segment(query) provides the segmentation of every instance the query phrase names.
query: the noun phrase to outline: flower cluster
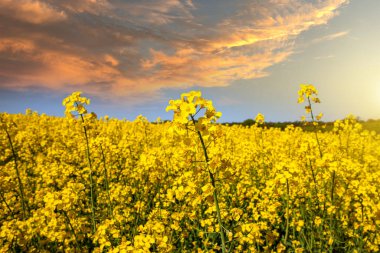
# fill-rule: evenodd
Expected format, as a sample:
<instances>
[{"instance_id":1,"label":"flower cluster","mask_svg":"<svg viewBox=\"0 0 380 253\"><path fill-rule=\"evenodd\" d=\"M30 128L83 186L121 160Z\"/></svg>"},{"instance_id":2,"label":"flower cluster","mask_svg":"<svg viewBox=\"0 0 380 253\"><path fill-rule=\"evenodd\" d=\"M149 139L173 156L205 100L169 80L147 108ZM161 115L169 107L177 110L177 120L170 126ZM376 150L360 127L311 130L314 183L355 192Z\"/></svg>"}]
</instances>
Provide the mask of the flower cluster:
<instances>
[{"instance_id":1,"label":"flower cluster","mask_svg":"<svg viewBox=\"0 0 380 253\"><path fill-rule=\"evenodd\" d=\"M174 114L173 121L177 123L185 125L191 122L195 122L196 117L200 111L204 110L204 115L197 118L196 129L202 131L204 131L208 124L214 122L221 117L222 113L216 111L211 100L204 99L201 95L201 91L191 91L188 93L184 93L181 95L181 99L175 100L170 100L166 110L167 111L173 110Z\"/></svg>"},{"instance_id":2,"label":"flower cluster","mask_svg":"<svg viewBox=\"0 0 380 253\"><path fill-rule=\"evenodd\" d=\"M305 97L308 103L305 107L306 114L310 114L313 122L316 120L319 121L323 117L323 113L319 113L315 118L312 109L312 102L315 103L319 103L321 102L319 98L317 97L318 93L317 89L312 85L310 84L301 84L298 93L298 103L302 103L305 101ZM306 120L306 116L302 116L302 121Z\"/></svg>"},{"instance_id":3,"label":"flower cluster","mask_svg":"<svg viewBox=\"0 0 380 253\"><path fill-rule=\"evenodd\" d=\"M1 114L0 145L0 252L221 252L221 238L213 195L214 189L209 179L209 171L204 169L204 155L194 130L184 134L171 131L172 124L185 125L194 119L199 123L198 111L204 109L203 120L209 122L208 128L215 126L222 134L207 145L207 152L212 158L208 166L218 171L217 178L220 213L224 226L227 251L235 252L380 252L380 135L365 129L352 117L336 122L332 131L318 133L318 144L313 132L307 132L298 127L290 126L283 130L255 125L248 127L238 125L228 126L210 123L220 116L209 101L202 99L200 92L189 92L179 100L171 101L168 109L175 112L175 122L151 123L141 116L134 121L120 120L111 118L89 121L86 126L88 144L83 133L83 124L72 124L73 119L47 116L29 112L25 114ZM88 101L77 93L65 101L69 113L86 113L79 105L86 106ZM93 184L89 184L89 170L92 170ZM92 215L96 223L96 229L92 223ZM93 212L90 206L93 198Z\"/></svg>"},{"instance_id":4,"label":"flower cluster","mask_svg":"<svg viewBox=\"0 0 380 253\"><path fill-rule=\"evenodd\" d=\"M317 98L318 93L317 89L312 85L310 84L301 84L298 93L298 103L303 103L305 100L305 96L306 98L306 99L310 99L314 102L316 103L320 103L320 101L318 97Z\"/></svg>"},{"instance_id":5,"label":"flower cluster","mask_svg":"<svg viewBox=\"0 0 380 253\"><path fill-rule=\"evenodd\" d=\"M74 118L79 115L82 116L86 115L88 119L92 119L97 118L97 116L94 112L88 113L88 112L85 106L90 104L90 99L87 98L82 96L82 92L78 91L74 92L63 100L62 105L65 106L65 114L67 117Z\"/></svg>"},{"instance_id":6,"label":"flower cluster","mask_svg":"<svg viewBox=\"0 0 380 253\"><path fill-rule=\"evenodd\" d=\"M265 119L264 115L260 113L258 113L255 118L255 122L259 124L263 124L265 120Z\"/></svg>"}]
</instances>

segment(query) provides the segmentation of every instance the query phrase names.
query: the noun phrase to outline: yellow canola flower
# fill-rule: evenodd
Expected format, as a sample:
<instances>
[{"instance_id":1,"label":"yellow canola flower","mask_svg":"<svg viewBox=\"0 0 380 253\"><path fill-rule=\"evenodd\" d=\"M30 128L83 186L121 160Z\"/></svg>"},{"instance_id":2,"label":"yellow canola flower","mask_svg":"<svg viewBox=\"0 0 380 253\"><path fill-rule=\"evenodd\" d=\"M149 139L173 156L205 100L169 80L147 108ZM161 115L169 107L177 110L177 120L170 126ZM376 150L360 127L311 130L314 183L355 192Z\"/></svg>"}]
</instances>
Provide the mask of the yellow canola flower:
<instances>
[{"instance_id":1,"label":"yellow canola flower","mask_svg":"<svg viewBox=\"0 0 380 253\"><path fill-rule=\"evenodd\" d=\"M181 94L181 100L184 101L189 101L187 102L192 103L196 101L193 101L199 98L201 98L201 94L202 95L200 91L190 91L189 93L185 93Z\"/></svg>"},{"instance_id":2,"label":"yellow canola flower","mask_svg":"<svg viewBox=\"0 0 380 253\"><path fill-rule=\"evenodd\" d=\"M311 97L313 95L318 95L318 92L316 88L311 84L301 84L298 92L299 98L302 98L304 96L307 98Z\"/></svg>"},{"instance_id":3,"label":"yellow canola flower","mask_svg":"<svg viewBox=\"0 0 380 253\"><path fill-rule=\"evenodd\" d=\"M264 115L260 113L259 112L255 118L255 122L257 122L259 124L263 124L265 119Z\"/></svg>"},{"instance_id":4,"label":"yellow canola flower","mask_svg":"<svg viewBox=\"0 0 380 253\"><path fill-rule=\"evenodd\" d=\"M222 116L221 112L216 111L211 100L203 99L201 91L190 91L190 92L182 94L180 99L176 100L170 100L169 104L166 108L166 111L174 111L173 122L179 124L179 126L182 126L190 124L194 124L197 131L201 131L202 134L208 135L210 128L210 123L214 122ZM203 116L198 115L203 111Z\"/></svg>"},{"instance_id":5,"label":"yellow canola flower","mask_svg":"<svg viewBox=\"0 0 380 253\"><path fill-rule=\"evenodd\" d=\"M319 226L322 222L322 221L321 217L317 216L316 216L314 220L314 224L317 226Z\"/></svg>"},{"instance_id":6,"label":"yellow canola flower","mask_svg":"<svg viewBox=\"0 0 380 253\"><path fill-rule=\"evenodd\" d=\"M312 107L312 102L316 104L321 102L319 98L317 97L318 93L318 91L313 85L309 84L301 84L299 89L298 92L298 103L302 103L305 102L305 97L307 105L304 107L305 109L306 114L310 114L314 125L317 125L315 121L320 121L323 115L324 114L320 113L316 116L314 116L314 111ZM301 121L305 121L306 117L302 116Z\"/></svg>"},{"instance_id":7,"label":"yellow canola flower","mask_svg":"<svg viewBox=\"0 0 380 253\"><path fill-rule=\"evenodd\" d=\"M250 127L236 125L228 126L213 122L220 116L211 101L203 98L200 92L190 92L169 103L169 108L180 121L151 123L142 115L132 121L109 119L99 120L89 112L83 115L87 132L87 143L82 125L75 120L31 113L23 114L0 113L0 252L198 252L220 252L220 230L213 194L218 193L222 231L225 231L227 250L233 252L309 252L311 247L318 252L342 252L359 249L363 252L379 252L380 200L380 138L378 133L369 130L353 116L334 122L333 130L318 132L318 143L314 132L304 131L301 127L289 126L283 130L269 127L263 128L256 124ZM88 102L81 93L76 93L63 102L76 117L83 109L75 104L75 100L86 109ZM197 130L203 135L209 158L206 164ZM92 233L91 185L93 189L96 229ZM18 182L22 183L26 207L24 216ZM208 177L211 172L215 177L215 188ZM195 125L187 113L195 114ZM89 178L92 170L93 182ZM310 238L315 241L310 246ZM323 156L318 153L321 148Z\"/></svg>"},{"instance_id":8,"label":"yellow canola flower","mask_svg":"<svg viewBox=\"0 0 380 253\"><path fill-rule=\"evenodd\" d=\"M298 103L302 103L305 101L305 97L308 101L310 99L315 103L320 103L320 101L318 97L317 98L318 92L318 90L311 84L302 84L301 83L300 88L298 91Z\"/></svg>"},{"instance_id":9,"label":"yellow canola flower","mask_svg":"<svg viewBox=\"0 0 380 253\"><path fill-rule=\"evenodd\" d=\"M71 95L67 97L62 101L62 105L65 106L66 110L65 111L65 115L71 117L75 117L75 114L72 114L75 112L81 115L87 114L87 110L84 105L89 105L90 103L90 99L81 96L82 92L78 91L76 91L71 94Z\"/></svg>"}]
</instances>

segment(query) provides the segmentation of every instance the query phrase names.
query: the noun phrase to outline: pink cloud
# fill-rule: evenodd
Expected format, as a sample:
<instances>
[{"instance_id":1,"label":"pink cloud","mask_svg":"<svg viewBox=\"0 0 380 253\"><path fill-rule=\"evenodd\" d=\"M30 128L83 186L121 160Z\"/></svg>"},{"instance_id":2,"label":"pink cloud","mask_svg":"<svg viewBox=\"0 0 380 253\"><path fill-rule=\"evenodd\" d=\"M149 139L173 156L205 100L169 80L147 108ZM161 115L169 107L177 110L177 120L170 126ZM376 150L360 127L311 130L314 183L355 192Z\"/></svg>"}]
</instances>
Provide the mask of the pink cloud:
<instances>
[{"instance_id":1,"label":"pink cloud","mask_svg":"<svg viewBox=\"0 0 380 253\"><path fill-rule=\"evenodd\" d=\"M35 0L16 0L18 1L10 0L0 0L0 14L5 16L10 15L14 18L23 21L35 24L43 24L49 22L57 22L66 19L66 14L62 11L58 11L48 4L41 1Z\"/></svg>"},{"instance_id":2,"label":"pink cloud","mask_svg":"<svg viewBox=\"0 0 380 253\"><path fill-rule=\"evenodd\" d=\"M89 92L121 97L142 94L151 94L164 88L199 86L226 86L236 80L258 78L268 75L267 68L285 60L293 53L293 42L298 35L314 26L325 24L336 15L338 10L348 0L334 0L307 2L299 0L241 1L234 2L234 10L227 16L212 12L213 8L205 2L172 0L147 1L91 0L43 1L22 0L18 1L0 0L0 28L3 32L0 38L0 71L1 87L16 89L39 86L53 89L69 91L82 88ZM202 15L203 8L208 8L210 17Z\"/></svg>"}]
</instances>

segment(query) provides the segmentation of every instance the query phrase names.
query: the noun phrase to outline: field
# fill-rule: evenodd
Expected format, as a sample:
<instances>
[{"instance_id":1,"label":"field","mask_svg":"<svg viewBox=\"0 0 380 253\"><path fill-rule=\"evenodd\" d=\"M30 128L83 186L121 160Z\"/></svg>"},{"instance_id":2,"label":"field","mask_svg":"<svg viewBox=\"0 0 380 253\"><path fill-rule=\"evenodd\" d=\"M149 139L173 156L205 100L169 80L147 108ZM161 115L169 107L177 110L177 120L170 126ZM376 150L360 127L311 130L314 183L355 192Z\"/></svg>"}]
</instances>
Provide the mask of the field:
<instances>
[{"instance_id":1,"label":"field","mask_svg":"<svg viewBox=\"0 0 380 253\"><path fill-rule=\"evenodd\" d=\"M95 114L87 112L85 107L90 101L76 93L64 100L68 117L64 118L41 115L29 111L25 114L1 114L0 145L0 252L203 252L380 252L380 136L373 131L366 130L352 117L335 122L332 131L304 131L299 127L289 126L284 129L266 127L261 114L252 126L226 126L214 123L220 116L210 101L202 98L200 93L191 92L171 102L167 109L175 111L173 122L150 123L142 116L131 122L107 118L97 119ZM305 111L312 113L310 99L315 93L300 92L309 102ZM318 124L316 119L311 123Z\"/></svg>"}]
</instances>

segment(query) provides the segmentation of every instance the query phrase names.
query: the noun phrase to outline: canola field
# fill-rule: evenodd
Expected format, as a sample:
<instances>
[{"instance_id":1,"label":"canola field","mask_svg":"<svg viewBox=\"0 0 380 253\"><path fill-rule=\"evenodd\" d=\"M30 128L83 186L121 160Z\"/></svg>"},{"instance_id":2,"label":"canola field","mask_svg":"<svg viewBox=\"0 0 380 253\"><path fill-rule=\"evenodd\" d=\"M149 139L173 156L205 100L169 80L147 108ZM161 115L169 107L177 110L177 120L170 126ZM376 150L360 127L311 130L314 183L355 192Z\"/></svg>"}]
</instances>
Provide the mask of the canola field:
<instances>
[{"instance_id":1,"label":"canola field","mask_svg":"<svg viewBox=\"0 0 380 253\"><path fill-rule=\"evenodd\" d=\"M77 91L63 101L68 116L64 118L42 115L29 111L25 114L0 114L0 252L380 252L380 138L378 134L366 130L352 117L336 122L331 132L305 132L300 128L290 126L283 131L273 128L266 128L263 115L259 114L253 127L223 126L216 123L221 114L213 107L212 102L202 97L200 92L191 92L182 95L180 99L170 101L167 110L174 113L173 121L149 123L142 115L132 122L106 118L97 119L96 114L87 112L86 106L91 102ZM299 103L306 102L306 112L313 124L318 124L319 115L314 117L311 104L319 102L313 86L302 86L299 95Z\"/></svg>"}]
</instances>

